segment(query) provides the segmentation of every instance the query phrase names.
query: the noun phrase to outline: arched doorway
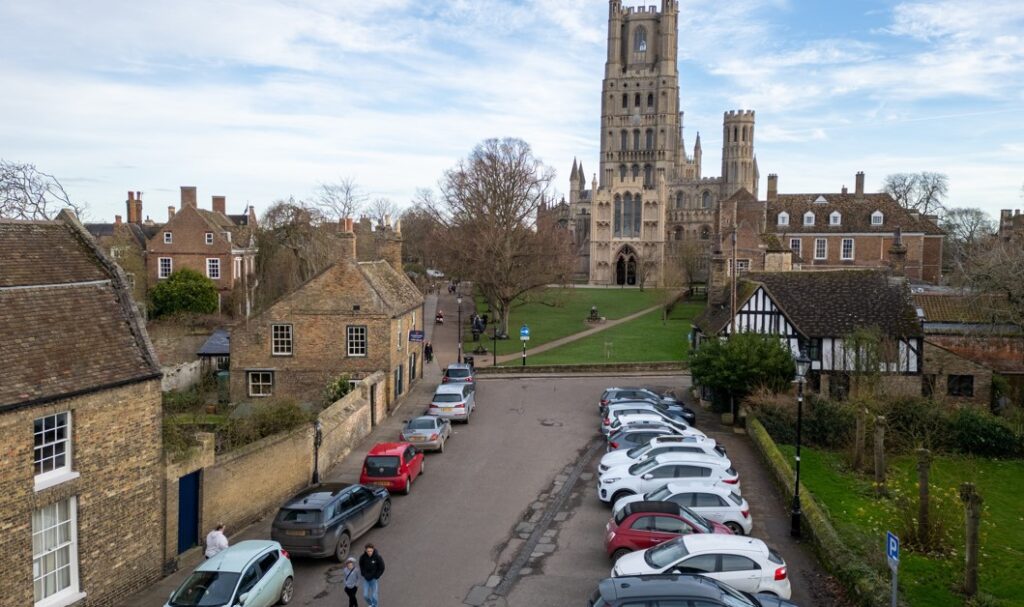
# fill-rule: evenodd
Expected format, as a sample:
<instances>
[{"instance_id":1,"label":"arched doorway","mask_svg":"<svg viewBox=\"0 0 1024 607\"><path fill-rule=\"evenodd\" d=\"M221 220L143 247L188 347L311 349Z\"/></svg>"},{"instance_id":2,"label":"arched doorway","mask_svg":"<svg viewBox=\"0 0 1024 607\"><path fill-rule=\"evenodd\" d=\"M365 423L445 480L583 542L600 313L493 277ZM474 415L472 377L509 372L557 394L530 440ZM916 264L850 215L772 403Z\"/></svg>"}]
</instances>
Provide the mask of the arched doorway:
<instances>
[{"instance_id":1,"label":"arched doorway","mask_svg":"<svg viewBox=\"0 0 1024 607\"><path fill-rule=\"evenodd\" d=\"M637 284L637 254L628 246L622 249L617 256L616 265L616 285L628 285L632 286Z\"/></svg>"}]
</instances>

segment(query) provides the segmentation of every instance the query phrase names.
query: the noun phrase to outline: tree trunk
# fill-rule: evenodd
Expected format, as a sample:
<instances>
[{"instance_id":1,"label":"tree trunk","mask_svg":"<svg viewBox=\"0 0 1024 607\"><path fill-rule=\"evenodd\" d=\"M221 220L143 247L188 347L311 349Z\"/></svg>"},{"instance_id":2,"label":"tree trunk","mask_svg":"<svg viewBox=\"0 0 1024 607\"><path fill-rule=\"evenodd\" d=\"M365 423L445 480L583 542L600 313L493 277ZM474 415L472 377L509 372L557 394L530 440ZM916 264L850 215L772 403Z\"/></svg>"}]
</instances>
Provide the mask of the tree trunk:
<instances>
[{"instance_id":1,"label":"tree trunk","mask_svg":"<svg viewBox=\"0 0 1024 607\"><path fill-rule=\"evenodd\" d=\"M884 416L878 416L875 421L874 444L874 480L876 495L881 496L886 495L886 472L885 449L884 445L886 420Z\"/></svg>"},{"instance_id":2,"label":"tree trunk","mask_svg":"<svg viewBox=\"0 0 1024 607\"><path fill-rule=\"evenodd\" d=\"M960 497L965 506L966 539L965 552L965 568L964 591L968 597L976 596L978 589L978 568L979 534L982 499L977 492L973 483L962 483L960 490Z\"/></svg>"},{"instance_id":3,"label":"tree trunk","mask_svg":"<svg viewBox=\"0 0 1024 607\"><path fill-rule=\"evenodd\" d=\"M866 411L857 413L855 421L855 437L853 447L853 451L852 468L856 471L860 471L864 465L864 448L866 437L867 414Z\"/></svg>"},{"instance_id":4,"label":"tree trunk","mask_svg":"<svg viewBox=\"0 0 1024 607\"><path fill-rule=\"evenodd\" d=\"M918 536L918 544L926 548L931 548L931 536L929 512L930 502L930 495L929 482L931 459L930 451L926 449L917 449L918 460L917 464L919 491Z\"/></svg>"}]
</instances>

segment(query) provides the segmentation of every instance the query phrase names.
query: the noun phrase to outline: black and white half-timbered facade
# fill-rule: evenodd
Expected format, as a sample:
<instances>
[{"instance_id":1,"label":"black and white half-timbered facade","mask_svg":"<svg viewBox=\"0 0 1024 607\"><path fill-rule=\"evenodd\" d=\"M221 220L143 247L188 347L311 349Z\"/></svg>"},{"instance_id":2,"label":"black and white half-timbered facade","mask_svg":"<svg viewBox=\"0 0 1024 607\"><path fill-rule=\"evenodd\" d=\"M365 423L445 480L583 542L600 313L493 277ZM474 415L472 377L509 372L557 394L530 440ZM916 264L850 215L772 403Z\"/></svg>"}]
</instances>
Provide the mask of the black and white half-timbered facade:
<instances>
[{"instance_id":1,"label":"black and white half-timbered facade","mask_svg":"<svg viewBox=\"0 0 1024 607\"><path fill-rule=\"evenodd\" d=\"M832 377L828 384L831 392L840 397L845 390L851 374L861 369L856 348L843 342L858 329L878 329L887 345L883 350L880 372L893 375L919 375L922 371L923 333L905 281L876 270L842 270L835 271L758 273L745 276L737 286L736 316L732 317L728 295L714 300L694 325L694 345L699 348L702 341L727 337L731 332L776 335L787 343L794 355L804 348L811 361L811 384L824 389L820 382L822 377Z\"/></svg>"}]
</instances>

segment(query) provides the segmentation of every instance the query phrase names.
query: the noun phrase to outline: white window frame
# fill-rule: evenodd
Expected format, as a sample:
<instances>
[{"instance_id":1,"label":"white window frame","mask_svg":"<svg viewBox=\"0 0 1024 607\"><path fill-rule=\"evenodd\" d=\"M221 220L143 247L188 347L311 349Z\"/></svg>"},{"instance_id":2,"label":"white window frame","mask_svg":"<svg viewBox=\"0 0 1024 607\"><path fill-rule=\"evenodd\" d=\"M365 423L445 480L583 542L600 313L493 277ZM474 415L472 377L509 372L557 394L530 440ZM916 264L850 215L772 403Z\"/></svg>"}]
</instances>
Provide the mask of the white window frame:
<instances>
[{"instance_id":1,"label":"white window frame","mask_svg":"<svg viewBox=\"0 0 1024 607\"><path fill-rule=\"evenodd\" d=\"M841 260L853 260L855 257L855 242L853 238L843 238L841 245ZM849 255L847 255L847 244L849 244Z\"/></svg>"},{"instance_id":2,"label":"white window frame","mask_svg":"<svg viewBox=\"0 0 1024 607\"><path fill-rule=\"evenodd\" d=\"M206 232L205 235L205 244L208 245L212 245L214 241L214 236L213 232Z\"/></svg>"},{"instance_id":3,"label":"white window frame","mask_svg":"<svg viewBox=\"0 0 1024 607\"><path fill-rule=\"evenodd\" d=\"M294 330L292 324L282 323L276 323L271 325L271 336L272 356L292 356L294 353Z\"/></svg>"},{"instance_id":4,"label":"white window frame","mask_svg":"<svg viewBox=\"0 0 1024 607\"><path fill-rule=\"evenodd\" d=\"M243 257L234 257L233 262L233 266L234 274L233 279L236 280L240 279L243 273L242 271L243 265Z\"/></svg>"},{"instance_id":5,"label":"white window frame","mask_svg":"<svg viewBox=\"0 0 1024 607\"><path fill-rule=\"evenodd\" d=\"M812 211L807 211L803 216L803 226L815 226L815 215Z\"/></svg>"},{"instance_id":6,"label":"white window frame","mask_svg":"<svg viewBox=\"0 0 1024 607\"><path fill-rule=\"evenodd\" d=\"M798 256L802 256L802 239L798 238L790 238L790 249ZM794 244L796 245L794 248Z\"/></svg>"},{"instance_id":7,"label":"white window frame","mask_svg":"<svg viewBox=\"0 0 1024 607\"><path fill-rule=\"evenodd\" d=\"M789 214L783 211L778 214L777 221L777 225L784 226L788 226L790 222Z\"/></svg>"},{"instance_id":8,"label":"white window frame","mask_svg":"<svg viewBox=\"0 0 1024 607\"><path fill-rule=\"evenodd\" d=\"M159 257L158 260L158 279L165 279L169 277L173 272L173 258L169 257ZM164 261L168 262L167 263L167 273L164 272Z\"/></svg>"},{"instance_id":9,"label":"white window frame","mask_svg":"<svg viewBox=\"0 0 1024 607\"><path fill-rule=\"evenodd\" d=\"M72 415L71 411L63 411L37 418L33 422L33 463L35 492L78 478L80 474L73 470L73 434ZM55 459L58 448L62 450L64 462L62 466L39 472L35 471L35 467L47 461ZM45 427L45 420L55 418L53 427L49 431ZM43 424L43 430L36 430L35 425L38 421ZM63 438L57 439L56 436L63 427ZM50 456L43 455L51 446L53 449ZM46 434L53 432L52 440L48 440ZM35 442L38 437L42 437L42 443ZM56 418L62 418L59 422Z\"/></svg>"},{"instance_id":10,"label":"white window frame","mask_svg":"<svg viewBox=\"0 0 1024 607\"><path fill-rule=\"evenodd\" d=\"M829 226L840 226L842 223L842 215L837 211L835 211L830 214L829 219Z\"/></svg>"},{"instance_id":11,"label":"white window frame","mask_svg":"<svg viewBox=\"0 0 1024 607\"><path fill-rule=\"evenodd\" d=\"M32 534L33 580L34 607L55 607L69 605L84 599L86 595L80 591L77 525L77 497L73 496L63 500L49 504L33 511L31 527ZM38 597L35 589L36 583L64 568L68 568L68 585L47 597ZM37 527L37 516L41 519L45 510L50 509L59 512L60 505L66 503L68 508L67 518L47 527ZM54 555L54 560L57 560L56 554L67 549L67 564L42 575L42 566L47 556ZM67 539L63 541L55 541L60 536L59 528L67 525ZM36 542L54 541L52 546L43 545L43 550L36 552ZM59 515L54 514L52 518L56 520Z\"/></svg>"},{"instance_id":12,"label":"white window frame","mask_svg":"<svg viewBox=\"0 0 1024 607\"><path fill-rule=\"evenodd\" d=\"M828 240L825 238L815 238L814 260L823 260L827 259L828 255Z\"/></svg>"},{"instance_id":13,"label":"white window frame","mask_svg":"<svg viewBox=\"0 0 1024 607\"><path fill-rule=\"evenodd\" d=\"M173 244L173 233L170 231L164 231L163 234L163 243L166 244Z\"/></svg>"},{"instance_id":14,"label":"white window frame","mask_svg":"<svg viewBox=\"0 0 1024 607\"><path fill-rule=\"evenodd\" d=\"M364 358L368 356L368 327L365 325L348 325L346 328L346 355L349 357L355 357Z\"/></svg>"},{"instance_id":15,"label":"white window frame","mask_svg":"<svg viewBox=\"0 0 1024 607\"><path fill-rule=\"evenodd\" d=\"M260 398L273 396L275 382L274 371L270 370L246 370L246 376L247 392L249 397L254 398ZM258 387L258 391L253 390Z\"/></svg>"},{"instance_id":16,"label":"white window frame","mask_svg":"<svg viewBox=\"0 0 1024 607\"><path fill-rule=\"evenodd\" d=\"M871 226L879 226L884 225L884 214L880 211L876 211L872 213L871 218Z\"/></svg>"},{"instance_id":17,"label":"white window frame","mask_svg":"<svg viewBox=\"0 0 1024 607\"><path fill-rule=\"evenodd\" d=\"M213 280L221 280L220 262L220 258L206 258L206 269L207 277Z\"/></svg>"}]
</instances>

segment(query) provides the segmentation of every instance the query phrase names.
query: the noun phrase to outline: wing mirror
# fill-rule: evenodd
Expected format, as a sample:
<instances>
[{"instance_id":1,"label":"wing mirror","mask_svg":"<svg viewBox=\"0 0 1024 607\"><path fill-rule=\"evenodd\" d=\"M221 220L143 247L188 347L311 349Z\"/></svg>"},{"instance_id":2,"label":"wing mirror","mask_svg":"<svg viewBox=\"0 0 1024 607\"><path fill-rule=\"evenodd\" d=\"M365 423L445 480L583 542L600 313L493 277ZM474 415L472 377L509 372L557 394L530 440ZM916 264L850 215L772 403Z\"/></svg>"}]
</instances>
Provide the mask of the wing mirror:
<instances>
[{"instance_id":1,"label":"wing mirror","mask_svg":"<svg viewBox=\"0 0 1024 607\"><path fill-rule=\"evenodd\" d=\"M250 593L244 593L238 597L237 601L237 605L241 606L245 604L248 598L249 594Z\"/></svg>"},{"instance_id":2,"label":"wing mirror","mask_svg":"<svg viewBox=\"0 0 1024 607\"><path fill-rule=\"evenodd\" d=\"M654 474L648 473L643 475L643 480L650 480L654 478L653 475Z\"/></svg>"}]
</instances>

